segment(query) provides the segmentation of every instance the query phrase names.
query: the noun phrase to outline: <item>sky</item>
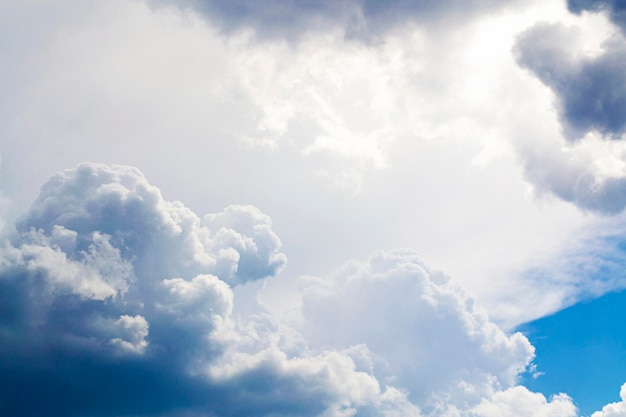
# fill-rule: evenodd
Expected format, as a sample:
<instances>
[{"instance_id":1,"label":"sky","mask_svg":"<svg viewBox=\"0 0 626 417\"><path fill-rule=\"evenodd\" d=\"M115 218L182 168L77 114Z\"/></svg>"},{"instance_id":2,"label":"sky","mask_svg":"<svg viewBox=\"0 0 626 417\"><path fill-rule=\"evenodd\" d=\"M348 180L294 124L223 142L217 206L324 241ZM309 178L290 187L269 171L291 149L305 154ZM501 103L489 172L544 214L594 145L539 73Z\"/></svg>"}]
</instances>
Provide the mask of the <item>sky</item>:
<instances>
[{"instance_id":1,"label":"sky","mask_svg":"<svg viewBox=\"0 0 626 417\"><path fill-rule=\"evenodd\" d=\"M626 333L624 329L626 239L626 7L619 0L301 0L25 0L0 2L0 136L0 415L56 417L352 417L626 417Z\"/></svg>"}]
</instances>

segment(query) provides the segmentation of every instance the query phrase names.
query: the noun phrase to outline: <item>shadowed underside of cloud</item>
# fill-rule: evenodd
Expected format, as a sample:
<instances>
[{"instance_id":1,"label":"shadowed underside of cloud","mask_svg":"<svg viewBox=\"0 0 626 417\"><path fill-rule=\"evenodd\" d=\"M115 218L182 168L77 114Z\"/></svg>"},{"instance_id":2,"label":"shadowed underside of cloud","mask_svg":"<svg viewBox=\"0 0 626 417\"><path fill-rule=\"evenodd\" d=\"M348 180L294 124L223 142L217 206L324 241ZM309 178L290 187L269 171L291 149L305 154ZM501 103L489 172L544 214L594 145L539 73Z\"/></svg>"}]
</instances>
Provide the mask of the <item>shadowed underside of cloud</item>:
<instances>
[{"instance_id":1,"label":"shadowed underside of cloud","mask_svg":"<svg viewBox=\"0 0 626 417\"><path fill-rule=\"evenodd\" d=\"M552 89L558 99L558 109L568 139L579 139L589 132L595 131L615 139L621 138L626 129L626 120L623 116L626 112L626 48L623 37L616 37L606 42L603 51L599 56L587 57L577 47L577 31L559 24L538 24L522 34L517 43L516 50L518 63L531 71L546 85Z\"/></svg>"},{"instance_id":2,"label":"shadowed underside of cloud","mask_svg":"<svg viewBox=\"0 0 626 417\"><path fill-rule=\"evenodd\" d=\"M391 416L452 415L493 416L523 400L534 413L574 417L576 409L566 395L547 399L514 385L517 377L530 363L534 349L522 334L506 335L481 312L463 290L440 273L430 271L412 251L380 252L366 262L351 262L328 278L308 278L303 284L302 325L293 327L281 323L261 309L247 316L235 316L233 286L276 274L285 263L278 238L272 231L270 219L251 206L234 206L201 219L180 203L166 201L136 168L84 164L58 174L42 187L40 196L3 246L0 256L0 409L2 415L95 416Z\"/></svg>"},{"instance_id":3,"label":"shadowed underside of cloud","mask_svg":"<svg viewBox=\"0 0 626 417\"><path fill-rule=\"evenodd\" d=\"M546 190L583 209L606 214L621 213L626 205L626 173L624 169L624 139L626 131L626 41L622 33L614 33L604 40L599 50L593 54L586 50L584 35L580 27L569 27L559 23L539 23L524 32L518 37L514 50L518 65L527 69L552 90L555 96L557 110L566 142L524 149L522 153L527 177L540 190ZM623 26L623 7L618 2L586 1L570 1L568 5L571 11L578 13L587 10L595 12L606 11L615 24Z\"/></svg>"},{"instance_id":4,"label":"shadowed underside of cloud","mask_svg":"<svg viewBox=\"0 0 626 417\"><path fill-rule=\"evenodd\" d=\"M347 0L343 1L323 0L307 0L303 1L275 0L260 2L253 0L188 0L183 2L170 0L154 0L155 4L166 3L192 8L219 24L225 32L249 27L262 37L282 37L293 38L311 30L322 30L337 26L341 27L348 37L370 39L404 23L417 22L430 25L445 22L467 20L468 16L502 7L517 0L502 1L488 0L451 1L443 2L424 0L413 1L407 0Z\"/></svg>"},{"instance_id":5,"label":"shadowed underside of cloud","mask_svg":"<svg viewBox=\"0 0 626 417\"><path fill-rule=\"evenodd\" d=\"M584 11L598 12L603 11L607 13L610 19L624 31L626 31L626 4L621 0L568 0L567 3L568 8L571 12L579 14Z\"/></svg>"}]
</instances>

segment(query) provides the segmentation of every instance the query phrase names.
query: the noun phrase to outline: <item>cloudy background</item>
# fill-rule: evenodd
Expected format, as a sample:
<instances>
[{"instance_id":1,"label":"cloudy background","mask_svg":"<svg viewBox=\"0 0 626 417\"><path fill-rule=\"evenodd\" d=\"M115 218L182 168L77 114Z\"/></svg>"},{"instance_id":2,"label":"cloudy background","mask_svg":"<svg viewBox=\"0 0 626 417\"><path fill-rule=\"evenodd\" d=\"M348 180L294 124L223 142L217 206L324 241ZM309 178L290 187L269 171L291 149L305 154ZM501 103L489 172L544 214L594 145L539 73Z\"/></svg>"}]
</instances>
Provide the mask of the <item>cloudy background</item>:
<instances>
[{"instance_id":1,"label":"cloudy background","mask_svg":"<svg viewBox=\"0 0 626 417\"><path fill-rule=\"evenodd\" d=\"M626 417L626 364L621 289L626 288L626 41L626 9L620 1L544 0L472 1L344 0L141 0L83 1L0 1L0 223L0 414L31 416L333 416Z\"/></svg>"}]
</instances>

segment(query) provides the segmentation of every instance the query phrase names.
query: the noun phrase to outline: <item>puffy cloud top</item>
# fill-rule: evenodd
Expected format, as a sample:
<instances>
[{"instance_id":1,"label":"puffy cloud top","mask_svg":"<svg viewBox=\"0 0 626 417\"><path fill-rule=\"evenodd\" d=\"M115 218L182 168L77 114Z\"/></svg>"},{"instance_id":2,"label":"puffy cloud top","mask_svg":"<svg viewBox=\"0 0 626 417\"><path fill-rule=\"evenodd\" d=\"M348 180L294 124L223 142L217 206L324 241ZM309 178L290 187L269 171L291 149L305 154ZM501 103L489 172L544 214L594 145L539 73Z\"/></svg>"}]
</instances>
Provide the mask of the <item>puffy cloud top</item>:
<instances>
[{"instance_id":1,"label":"puffy cloud top","mask_svg":"<svg viewBox=\"0 0 626 417\"><path fill-rule=\"evenodd\" d=\"M68 404L59 404L53 393L40 403L28 405L25 415L40 414L40 407L51 407L50 415L96 415L92 408L107 398L120 404L115 414L138 407L163 387L155 375L163 373L165 378L183 377L194 364L217 354L218 348L208 342L207 336L231 314L233 303L232 286L273 275L284 266L287 257L279 251L280 241L272 230L269 218L252 206L230 207L220 213L208 215L203 221L180 203L166 201L136 168L86 163L53 176L42 188L39 196L2 249L0 260L0 293L3 301L0 313L1 354L10 362L2 361L4 385L15 379L10 392L29 391L43 395L49 388L47 378L59 372L67 374L58 379L58 389L69 391ZM131 376L141 387L131 390L127 399L122 389L113 389L109 385ZM0 407L17 414L21 396L3 396ZM29 360L28 371L18 367L17 357ZM93 397L87 404L75 401L88 391ZM85 382L86 386L75 386L74 377ZM173 395L193 396L193 391ZM29 383L29 375L36 376L36 382Z\"/></svg>"},{"instance_id":2,"label":"puffy cloud top","mask_svg":"<svg viewBox=\"0 0 626 417\"><path fill-rule=\"evenodd\" d=\"M328 279L307 279L303 285L303 332L310 341L326 348L345 349L351 346L366 346L374 360L371 365L379 377L409 390L409 399L438 408L441 393L457 392L456 400L446 399L446 403L470 403L494 388L513 386L518 374L525 369L534 355L534 349L522 334L505 335L458 285L439 272L429 270L415 252L406 250L376 253L367 263L352 262Z\"/></svg>"},{"instance_id":3,"label":"puffy cloud top","mask_svg":"<svg viewBox=\"0 0 626 417\"><path fill-rule=\"evenodd\" d=\"M522 334L507 335L495 325L464 291L444 274L430 270L412 250L379 251L366 262L351 262L325 278L305 278L302 283L301 321L288 326L261 309L244 316L235 315L233 286L276 273L286 261L268 217L252 207L233 206L201 219L180 203L164 201L158 189L150 185L138 170L127 167L83 164L76 169L61 172L44 185L40 195L0 252L0 408L3 414L30 416L170 416L175 417L224 416L451 416L521 415L514 410L522 403L524 415L575 417L575 409L567 395L555 396L551 401L514 384L533 358L534 349Z\"/></svg>"},{"instance_id":4,"label":"puffy cloud top","mask_svg":"<svg viewBox=\"0 0 626 417\"><path fill-rule=\"evenodd\" d=\"M69 258L80 256L91 244L96 234L111 244L125 261L133 263L134 272L143 279L156 280L178 277L190 278L201 273L211 273L234 285L276 274L286 263L286 256L279 252L280 241L271 228L271 219L252 206L232 206L219 213L206 215L203 220L179 202L165 201L157 188L149 184L138 170L130 167L81 164L77 169L65 171L54 176L42 187L41 192L26 216L18 225L19 240L32 233L40 234Z\"/></svg>"}]
</instances>

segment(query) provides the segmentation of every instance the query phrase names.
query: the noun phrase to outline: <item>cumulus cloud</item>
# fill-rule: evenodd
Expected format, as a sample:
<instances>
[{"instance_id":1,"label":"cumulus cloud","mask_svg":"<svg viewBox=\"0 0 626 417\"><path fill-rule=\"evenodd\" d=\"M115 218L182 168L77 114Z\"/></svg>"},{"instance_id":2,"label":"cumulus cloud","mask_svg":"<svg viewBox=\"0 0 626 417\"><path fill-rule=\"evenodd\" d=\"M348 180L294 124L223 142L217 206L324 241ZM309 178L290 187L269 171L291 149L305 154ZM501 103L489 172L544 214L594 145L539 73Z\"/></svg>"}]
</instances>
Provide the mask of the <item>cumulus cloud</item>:
<instances>
[{"instance_id":1,"label":"cumulus cloud","mask_svg":"<svg viewBox=\"0 0 626 417\"><path fill-rule=\"evenodd\" d=\"M311 343L325 348L344 349L355 346L365 346L373 359L371 366L380 379L407 389L409 398L420 404L429 404L432 409L439 407L442 394L456 392L455 399L445 398L445 405L470 403L495 388L513 386L518 374L524 370L534 356L534 349L522 334L507 335L487 318L486 313L476 306L473 299L461 288L440 272L430 271L413 251L402 250L378 253L364 263L352 262L328 279L308 279L303 284L302 297L303 333Z\"/></svg>"},{"instance_id":2,"label":"cumulus cloud","mask_svg":"<svg viewBox=\"0 0 626 417\"><path fill-rule=\"evenodd\" d=\"M42 235L44 240L48 237L56 253L68 257L84 256L89 245L94 239L114 246L124 260L132 260L136 274L146 279L157 280L180 276L186 279L202 273L211 273L234 285L276 274L286 263L286 256L279 252L280 240L272 231L270 219L253 206L228 207L221 213L209 214L202 220L179 202L169 202L163 199L159 190L148 183L138 170L129 167L82 164L77 169L65 171L54 176L42 188L40 194L27 215L17 225L17 243L34 234ZM65 251L58 245L57 240L65 247Z\"/></svg>"},{"instance_id":3,"label":"cumulus cloud","mask_svg":"<svg viewBox=\"0 0 626 417\"><path fill-rule=\"evenodd\" d=\"M29 360L28 372L2 361L7 370L3 385L20 373L11 392L25 389L27 372L38 377L32 389L36 392L45 391L50 366L76 374L78 379L85 378L86 387L79 389L69 375L59 381L58 389L67 389L72 394L64 405L51 395L39 404L31 404L31 414L38 414L38 407L51 407L60 414L95 413L96 403L105 399L109 384L134 372L152 394L162 382L147 383L163 359L169 356L174 365L160 371L183 377L185 371L203 357L215 354L207 339L208 334L224 322L232 310L233 297L231 287L275 274L284 266L287 257L279 251L280 241L272 231L270 219L252 206L229 207L223 212L206 216L204 221L178 202L168 202L135 168L87 164L57 174L42 187L40 195L2 247L0 285L3 300L0 327L3 355L7 358ZM139 386L131 392L137 399L122 400L122 390L112 392L113 400L122 402L116 414L145 400ZM3 407L14 412L20 405L20 396L3 396ZM83 389L95 396L93 404L76 403ZM111 369L98 384L94 376L110 365Z\"/></svg>"},{"instance_id":4,"label":"cumulus cloud","mask_svg":"<svg viewBox=\"0 0 626 417\"><path fill-rule=\"evenodd\" d=\"M626 383L621 388L620 393L621 401L619 402L611 403L604 406L601 411L594 412L591 417L621 417L626 416Z\"/></svg>"},{"instance_id":5,"label":"cumulus cloud","mask_svg":"<svg viewBox=\"0 0 626 417\"><path fill-rule=\"evenodd\" d=\"M555 395L549 402L542 394L530 392L526 387L518 386L494 394L489 400L482 400L480 404L473 408L471 415L478 417L514 417L518 416L541 417L574 417L578 415L576 407L568 396L564 394Z\"/></svg>"},{"instance_id":6,"label":"cumulus cloud","mask_svg":"<svg viewBox=\"0 0 626 417\"><path fill-rule=\"evenodd\" d=\"M516 387L516 380L533 358L534 349L522 334L508 335L498 328L462 289L441 273L429 270L414 252L405 250L377 253L366 262L351 262L327 278L308 278L303 281L301 319L292 324L281 322L260 308L244 316L234 314L235 294L232 287L276 273L285 261L268 217L251 207L232 207L201 219L180 203L169 202L133 167L82 164L76 169L64 171L45 184L29 212L21 220L0 253L0 390L0 409L11 415L90 416L138 415L167 416L389 416L456 415L473 412L481 416L512 406L524 395L534 399L533 407L547 411L535 415L565 416L569 399L561 395L550 401Z\"/></svg>"},{"instance_id":7,"label":"cumulus cloud","mask_svg":"<svg viewBox=\"0 0 626 417\"><path fill-rule=\"evenodd\" d=\"M219 213L205 215L203 221L180 203L165 201L157 188L149 184L138 170L129 167L82 164L78 168L58 174L42 187L42 192L2 249L0 276L1 311L0 322L1 409L8 414L65 416L160 415L178 416L213 415L306 415L349 416L359 407L394 408L404 400L404 408L417 410L398 392L381 386L374 375L358 368L350 354L340 351L310 351L296 331L286 329L265 314L244 319L233 316L234 295L232 287L279 272L286 259L279 251L280 241L272 231L270 219L252 206L232 206ZM26 401L25 392L38 401Z\"/></svg>"}]
</instances>

